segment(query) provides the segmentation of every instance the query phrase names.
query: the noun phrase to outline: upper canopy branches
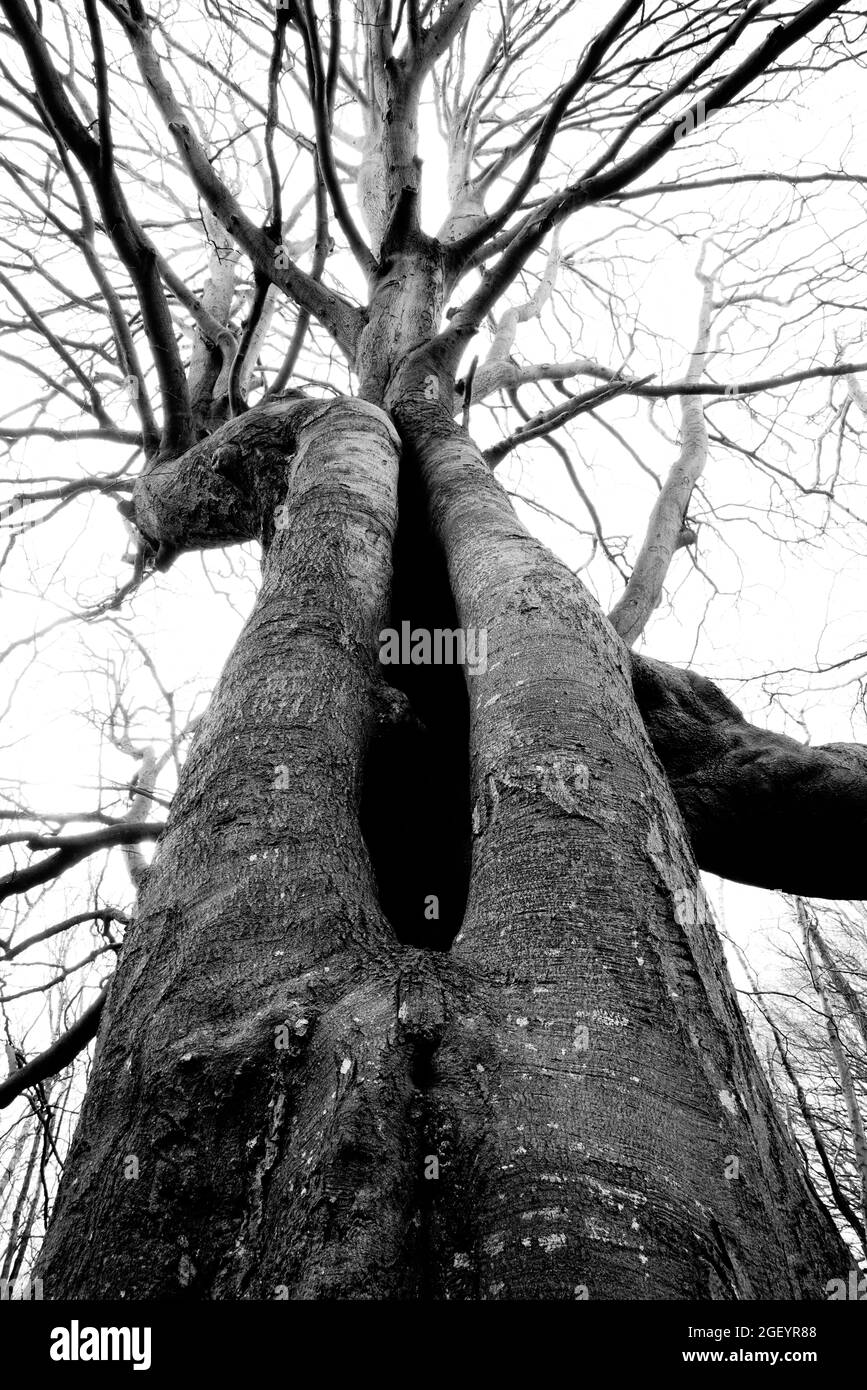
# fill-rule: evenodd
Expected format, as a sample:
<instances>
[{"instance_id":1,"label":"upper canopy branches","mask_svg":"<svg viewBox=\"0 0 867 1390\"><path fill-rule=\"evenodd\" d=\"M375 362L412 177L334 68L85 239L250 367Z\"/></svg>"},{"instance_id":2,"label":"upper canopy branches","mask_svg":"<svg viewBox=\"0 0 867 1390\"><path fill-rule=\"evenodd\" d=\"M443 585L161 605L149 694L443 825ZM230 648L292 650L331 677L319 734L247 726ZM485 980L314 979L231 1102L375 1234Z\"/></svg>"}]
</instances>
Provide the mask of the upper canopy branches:
<instances>
[{"instance_id":1,"label":"upper canopy branches","mask_svg":"<svg viewBox=\"0 0 867 1390\"><path fill-rule=\"evenodd\" d=\"M469 275L471 293L452 311L443 340L455 358L554 227L576 212L620 195L674 151L684 126L724 128L726 110L770 80L782 58L789 73L804 38L831 45L834 2L815 0L794 14L770 0L650 4L628 0L600 23L597 9L548 0L390 4L387 0L258 0L252 9L219 0L202 20L196 7L169 15L138 0L81 0L82 11L1 0L17 52L3 68L5 110L22 134L21 153L2 163L11 193L29 203L62 253L63 274L50 279L39 262L21 268L12 287L59 379L51 392L91 414L106 439L118 436L125 391L147 453L180 451L225 416L225 399L241 407L265 354L272 386L282 390L298 365L311 319L341 348L352 366L377 285L389 268L382 260L382 239L407 187L421 193L421 217L445 247L446 296L430 328ZM76 391L76 370L47 330L44 309L57 307L86 317L89 337L115 369L120 401L109 411L92 381ZM445 145L447 205L438 188L428 115L432 104ZM98 292L88 299L73 287L85 267ZM165 253L169 231L181 254ZM431 170L422 186L422 158Z\"/></svg>"},{"instance_id":2,"label":"upper canopy branches","mask_svg":"<svg viewBox=\"0 0 867 1390\"><path fill-rule=\"evenodd\" d=\"M31 439L142 445L149 465L179 457L248 406L279 398L289 385L382 397L389 375L409 350L426 349L454 377L463 352L480 360L471 389L456 405L477 430L487 403L499 428L483 442L491 466L541 442L559 454L580 502L579 530L641 599L624 633L633 641L659 602L673 555L695 535L686 506L704 494L707 454L724 447L805 499L821 489L730 427L732 400L763 430L801 382L844 377L855 403L865 355L849 325L839 352L825 342L801 352L800 314L817 321L823 301L860 303L853 265L803 264L814 296L804 311L800 288L756 276L750 258L768 228L752 217L745 194L780 180L791 195L776 230L802 220L805 190L860 190L865 177L842 161L824 171L736 167L723 139L767 104L858 50L864 23L824 0L791 10L780 0L627 1L606 11L561 0L448 0L444 3L318 0L211 2L206 20L191 0L171 8L138 0L82 0L73 8L0 0L12 45L0 71L3 109L17 136L0 162L5 215L0 234L15 256L0 271L2 355L29 385L0 425L9 446ZM711 339L690 365L694 319L681 358L654 352L636 284L664 237L699 241L689 188L705 208L729 189L744 191L744 221L716 236L730 279L717 287ZM0 517L15 537L90 493L129 504L136 453L103 472L98 450L70 476L36 481L12 495ZM612 525L582 464L586 436L603 432L661 491L651 516ZM684 474L682 441L668 437L669 479L656 478L640 433L624 435L621 415L629 403L653 406L677 396L678 414L647 411L656 431L695 421L699 443ZM781 313L764 321L763 353L752 352L760 307L773 303ZM625 530L646 542L638 558L628 562ZM377 395L362 376L378 353ZM633 232L648 236L648 250L632 255ZM581 458L572 457L575 427L581 430Z\"/></svg>"}]
</instances>

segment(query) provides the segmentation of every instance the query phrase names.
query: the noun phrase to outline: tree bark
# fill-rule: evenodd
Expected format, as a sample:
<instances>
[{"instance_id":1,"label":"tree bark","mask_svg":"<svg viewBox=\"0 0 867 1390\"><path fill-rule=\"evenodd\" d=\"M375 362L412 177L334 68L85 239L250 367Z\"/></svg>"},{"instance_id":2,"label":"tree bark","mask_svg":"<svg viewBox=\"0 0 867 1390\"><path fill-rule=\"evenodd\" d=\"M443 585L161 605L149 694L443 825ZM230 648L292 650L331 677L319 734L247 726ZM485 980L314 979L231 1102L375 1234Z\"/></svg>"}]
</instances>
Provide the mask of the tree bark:
<instances>
[{"instance_id":1,"label":"tree bark","mask_svg":"<svg viewBox=\"0 0 867 1390\"><path fill-rule=\"evenodd\" d=\"M827 1268L846 1258L776 1116L743 1023L676 806L651 750L633 697L627 653L577 580L523 530L472 443L410 377L393 409L406 446L419 458L462 625L488 631L488 671L470 680L473 868L467 913L453 953L467 984L459 1007L450 1012L432 1063L431 1112L438 1148L452 1146L448 1191L437 1199L431 1233L437 1291L448 1297L792 1298L820 1296Z\"/></svg>"},{"instance_id":2,"label":"tree bark","mask_svg":"<svg viewBox=\"0 0 867 1390\"><path fill-rule=\"evenodd\" d=\"M411 1051L392 1038L401 950L378 906L357 812L365 751L375 719L376 637L386 617L396 503L397 453L393 430L383 412L362 402L341 402L308 422L283 458L285 501L275 481L261 511L271 526L260 593L196 737L111 990L84 1112L40 1265L48 1296L205 1297L274 1296L285 1285L297 1296L342 1292L385 1296L403 1291L410 1273L401 1257L416 1156L399 1111L412 1102ZM286 415L272 409L269 436L277 454ZM273 513L285 505L282 528L273 529Z\"/></svg>"},{"instance_id":3,"label":"tree bark","mask_svg":"<svg viewBox=\"0 0 867 1390\"><path fill-rule=\"evenodd\" d=\"M420 354L393 379L385 410L359 399L254 411L140 482L139 509L157 543L206 545L232 511L237 534L260 528L265 548L262 589L196 737L110 993L86 1102L39 1267L47 1297L820 1299L827 1279L846 1275L851 1262L777 1117L741 1017L673 795L644 730L627 650L580 583L524 530L476 449L429 387L438 367ZM380 630L403 617L488 632L487 670L385 668L376 661ZM393 814L438 849L427 857L405 827L399 854L375 831L395 787L405 799ZM429 901L443 901L454 947L425 918ZM396 539L399 447L402 515Z\"/></svg>"},{"instance_id":4,"label":"tree bark","mask_svg":"<svg viewBox=\"0 0 867 1390\"><path fill-rule=\"evenodd\" d=\"M857 744L802 745L790 737L752 725L722 691L704 676L632 653L631 662L633 690L650 739L668 777L701 868L721 876L765 888L808 896L859 900L867 896L867 866L863 851L867 829L867 749Z\"/></svg>"}]
</instances>

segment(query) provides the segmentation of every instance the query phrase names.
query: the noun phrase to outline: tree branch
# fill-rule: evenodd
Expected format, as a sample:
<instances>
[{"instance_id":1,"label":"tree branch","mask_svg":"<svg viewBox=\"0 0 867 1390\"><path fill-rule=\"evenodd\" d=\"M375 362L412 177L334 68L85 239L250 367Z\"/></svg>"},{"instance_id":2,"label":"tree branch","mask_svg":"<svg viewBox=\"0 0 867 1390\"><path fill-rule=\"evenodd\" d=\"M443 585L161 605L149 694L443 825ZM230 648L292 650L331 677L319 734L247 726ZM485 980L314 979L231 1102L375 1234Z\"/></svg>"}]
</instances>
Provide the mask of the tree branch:
<instances>
[{"instance_id":1,"label":"tree branch","mask_svg":"<svg viewBox=\"0 0 867 1390\"><path fill-rule=\"evenodd\" d=\"M695 485L705 466L709 449L702 397L684 395L681 399L681 448L651 512L646 535L625 590L609 614L609 620L627 645L631 646L643 631L653 611L659 604L673 556L683 541L687 510ZM699 268L697 275L703 286L698 332L687 375L687 383L697 384L705 367L708 353L714 285L712 278L703 274Z\"/></svg>"},{"instance_id":2,"label":"tree branch","mask_svg":"<svg viewBox=\"0 0 867 1390\"><path fill-rule=\"evenodd\" d=\"M117 908L105 908L79 913L65 919L27 937L11 946L0 940L0 949L3 953L3 963L6 964L36 945L86 921L102 921L104 932L112 921L118 921L125 925L129 925L129 917Z\"/></svg>"},{"instance_id":3,"label":"tree branch","mask_svg":"<svg viewBox=\"0 0 867 1390\"><path fill-rule=\"evenodd\" d=\"M727 106L788 49L839 8L838 0L811 0L790 23L777 25L764 41L712 89L703 100L669 121L663 129L636 152L609 171L580 179L565 189L550 196L528 215L517 229L494 267L485 274L478 289L456 313L441 339L447 356L457 356L466 341L478 328L487 313L551 230L574 212L612 196L648 170L673 148L686 120L701 126L707 109L719 110ZM452 265L452 273L457 275L459 267Z\"/></svg>"},{"instance_id":4,"label":"tree branch","mask_svg":"<svg viewBox=\"0 0 867 1390\"><path fill-rule=\"evenodd\" d=\"M368 277L376 270L377 262L354 222L345 199L334 159L330 125L329 103L334 96L324 72L312 0L302 0L304 14L298 21L305 47L312 84L311 100L319 165L337 220L360 267ZM329 59L329 73L331 69L331 53ZM335 40L332 30L332 49ZM339 44L339 26L336 39Z\"/></svg>"},{"instance_id":5,"label":"tree branch","mask_svg":"<svg viewBox=\"0 0 867 1390\"><path fill-rule=\"evenodd\" d=\"M525 424L483 452L483 458L493 468L515 448L536 438L543 438L581 414L592 410L617 396L633 392L636 382L613 379L610 384L570 397L568 401L528 419ZM648 381L649 377L638 380Z\"/></svg>"},{"instance_id":6,"label":"tree branch","mask_svg":"<svg viewBox=\"0 0 867 1390\"><path fill-rule=\"evenodd\" d=\"M447 50L461 31L469 22L479 0L450 0L443 7L439 17L429 30L423 34L420 46L416 48L416 58L412 70L414 82L419 83Z\"/></svg>"},{"instance_id":7,"label":"tree branch","mask_svg":"<svg viewBox=\"0 0 867 1390\"><path fill-rule=\"evenodd\" d=\"M58 876L93 853L118 845L138 843L146 839L157 839L164 828L160 823L122 823L93 832L74 836L30 836L27 840L28 847L34 850L56 849L56 853L24 869L16 870L0 878L0 902L13 895L23 893Z\"/></svg>"},{"instance_id":8,"label":"tree branch","mask_svg":"<svg viewBox=\"0 0 867 1390\"><path fill-rule=\"evenodd\" d=\"M140 304L145 327L157 369L163 405L163 448L182 451L192 440L192 420L186 379L174 335L174 329L154 259L153 248L132 215L118 181L110 146L106 149L92 137L73 109L42 35L23 0L2 0L3 10L27 60L50 133L60 147L66 144L85 169L96 193L105 226L119 257L131 276Z\"/></svg>"},{"instance_id":9,"label":"tree branch","mask_svg":"<svg viewBox=\"0 0 867 1390\"><path fill-rule=\"evenodd\" d=\"M839 1030L831 1001L813 956L814 933L812 915L799 897L795 907L801 928L810 978L822 1006L830 1049L837 1072L849 1123L855 1167L859 1180L861 1199L862 1225L867 1219L867 1135L853 1074Z\"/></svg>"},{"instance_id":10,"label":"tree branch","mask_svg":"<svg viewBox=\"0 0 867 1390\"><path fill-rule=\"evenodd\" d=\"M520 209L526 196L535 187L562 120L571 101L598 68L609 48L635 14L642 8L643 0L625 0L611 20L587 47L570 81L564 84L553 98L547 113L541 122L535 145L525 168L509 195L499 209L464 237L451 244L448 254L450 269L462 266L470 255L504 227L512 215Z\"/></svg>"},{"instance_id":11,"label":"tree branch","mask_svg":"<svg viewBox=\"0 0 867 1390\"><path fill-rule=\"evenodd\" d=\"M284 256L277 265L270 238L244 214L236 200L219 177L193 131L164 74L150 36L149 23L140 0L130 0L130 13L122 12L119 6L112 8L122 19L141 74L175 142L180 156L195 187L212 212L249 257L254 266L302 307L308 309L326 328L352 359L363 322L361 311L304 273Z\"/></svg>"},{"instance_id":12,"label":"tree branch","mask_svg":"<svg viewBox=\"0 0 867 1390\"><path fill-rule=\"evenodd\" d=\"M756 978L740 948L732 941L732 946L754 988L753 1000L772 1032L782 1067L795 1095L801 1115L808 1129L832 1196L839 1211L856 1235L867 1254L867 1228L852 1206L839 1182L811 1106L800 1080L789 1058L785 1042L772 1014L762 1001Z\"/></svg>"},{"instance_id":13,"label":"tree branch","mask_svg":"<svg viewBox=\"0 0 867 1390\"><path fill-rule=\"evenodd\" d=\"M803 745L788 736L753 726L716 685L699 674L631 653L633 691L652 745L666 772L682 814L700 867L717 875L756 886L810 896L845 899L867 899L867 860L862 849L867 841L867 748L855 744Z\"/></svg>"},{"instance_id":14,"label":"tree branch","mask_svg":"<svg viewBox=\"0 0 867 1390\"><path fill-rule=\"evenodd\" d=\"M5 1108L26 1089L33 1087L60 1071L82 1052L96 1035L108 992L103 990L92 1004L81 1015L72 1026L43 1053L16 1071L0 1084L0 1109Z\"/></svg>"},{"instance_id":15,"label":"tree branch","mask_svg":"<svg viewBox=\"0 0 867 1390\"><path fill-rule=\"evenodd\" d=\"M810 932L812 940L818 951L833 987L844 1001L867 1049L867 1012L859 996L844 974L822 934L817 921L813 920L811 924Z\"/></svg>"}]
</instances>

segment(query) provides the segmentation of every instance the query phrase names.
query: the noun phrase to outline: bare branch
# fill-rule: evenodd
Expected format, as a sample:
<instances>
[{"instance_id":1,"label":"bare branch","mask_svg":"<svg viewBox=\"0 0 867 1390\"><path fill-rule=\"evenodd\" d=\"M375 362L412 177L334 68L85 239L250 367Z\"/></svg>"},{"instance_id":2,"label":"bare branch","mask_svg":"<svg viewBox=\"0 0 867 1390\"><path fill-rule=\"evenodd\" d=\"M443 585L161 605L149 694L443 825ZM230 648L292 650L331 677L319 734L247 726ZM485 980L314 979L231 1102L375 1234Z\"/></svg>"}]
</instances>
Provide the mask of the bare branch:
<instances>
[{"instance_id":1,"label":"bare branch","mask_svg":"<svg viewBox=\"0 0 867 1390\"><path fill-rule=\"evenodd\" d=\"M645 538L624 592L609 614L609 620L627 645L631 646L643 631L653 611L661 600L666 577L675 552L682 543L688 506L696 483L703 471L707 460L708 442L703 403L699 395L681 397L681 450L665 481L651 513ZM699 270L696 275L703 287L698 332L687 375L687 382L693 385L699 381L707 363L714 285L713 279Z\"/></svg>"},{"instance_id":2,"label":"bare branch","mask_svg":"<svg viewBox=\"0 0 867 1390\"><path fill-rule=\"evenodd\" d=\"M164 827L159 823L119 823L90 833L73 836L28 836L26 843L34 851L54 849L56 853L24 869L16 870L0 878L0 902L13 895L25 893L43 883L50 881L92 854L111 847L158 838Z\"/></svg>"},{"instance_id":3,"label":"bare branch","mask_svg":"<svg viewBox=\"0 0 867 1390\"><path fill-rule=\"evenodd\" d=\"M180 360L170 316L156 268L151 245L131 213L117 179L110 149L104 153L74 112L44 40L23 0L3 0L3 9L27 59L35 85L57 143L70 147L89 175L113 243L136 288L158 372L164 410L163 445L170 450L186 448L192 438L190 410L186 379Z\"/></svg>"},{"instance_id":4,"label":"bare branch","mask_svg":"<svg viewBox=\"0 0 867 1390\"><path fill-rule=\"evenodd\" d=\"M580 59L572 78L560 88L540 125L534 148L523 172L508 197L499 209L464 237L452 243L449 249L449 264L453 270L461 267L476 250L504 227L512 215L521 208L526 197L535 187L565 113L575 96L598 68L611 45L642 6L644 0L625 0L609 22L589 45Z\"/></svg>"},{"instance_id":5,"label":"bare branch","mask_svg":"<svg viewBox=\"0 0 867 1390\"><path fill-rule=\"evenodd\" d=\"M853 1075L840 1034L831 1000L815 962L813 951L814 941L813 918L802 898L796 900L797 915L802 932L808 968L813 986L819 998L825 1018L827 1034L848 1116L853 1148L855 1167L859 1177L861 1193L861 1209L867 1221L867 1135Z\"/></svg>"},{"instance_id":6,"label":"bare branch","mask_svg":"<svg viewBox=\"0 0 867 1390\"><path fill-rule=\"evenodd\" d=\"M360 311L301 271L285 256L276 261L272 242L242 211L236 200L218 176L193 131L164 74L150 36L148 23L141 0L131 0L130 11L124 18L124 26L143 78L160 111L194 185L215 216L249 256L255 268L320 320L351 357L363 324Z\"/></svg>"},{"instance_id":7,"label":"bare branch","mask_svg":"<svg viewBox=\"0 0 867 1390\"><path fill-rule=\"evenodd\" d=\"M0 1082L0 1109L5 1108L26 1089L34 1087L44 1080L57 1074L85 1049L96 1035L108 992L103 990L94 1001L65 1033L40 1055L14 1072L4 1081Z\"/></svg>"},{"instance_id":8,"label":"bare branch","mask_svg":"<svg viewBox=\"0 0 867 1390\"><path fill-rule=\"evenodd\" d=\"M572 213L610 197L647 171L675 146L678 133L687 118L700 125L705 109L719 110L729 105L785 52L840 7L835 0L812 0L787 24L777 25L764 41L710 91L700 110L698 103L668 122L661 132L613 169L586 177L543 200L541 206L527 215L508 243L498 262L484 277L479 288L456 313L449 328L440 336L447 355L457 357L491 308L549 232ZM460 273L460 259L467 256L466 246L453 252L452 275Z\"/></svg>"},{"instance_id":9,"label":"bare branch","mask_svg":"<svg viewBox=\"0 0 867 1390\"><path fill-rule=\"evenodd\" d=\"M414 80L417 84L446 51L469 22L479 0L449 0L442 8L439 18L422 37L421 46L417 53L413 73Z\"/></svg>"}]
</instances>

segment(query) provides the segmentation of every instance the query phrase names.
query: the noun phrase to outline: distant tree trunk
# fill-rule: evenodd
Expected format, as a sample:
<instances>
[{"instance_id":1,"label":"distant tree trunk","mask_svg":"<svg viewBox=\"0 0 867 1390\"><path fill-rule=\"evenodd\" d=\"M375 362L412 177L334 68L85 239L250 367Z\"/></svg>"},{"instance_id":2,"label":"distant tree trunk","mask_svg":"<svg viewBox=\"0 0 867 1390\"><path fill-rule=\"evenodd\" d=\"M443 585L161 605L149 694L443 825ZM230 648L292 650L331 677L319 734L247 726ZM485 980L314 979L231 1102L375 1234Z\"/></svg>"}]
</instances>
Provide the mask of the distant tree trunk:
<instances>
[{"instance_id":1,"label":"distant tree trunk","mask_svg":"<svg viewBox=\"0 0 867 1390\"><path fill-rule=\"evenodd\" d=\"M814 1299L850 1262L779 1121L745 1030L680 820L632 696L627 651L578 581L524 530L472 444L428 384L436 372L422 356L393 379L385 411L362 400L304 406L270 407L233 421L211 477L231 478L255 454L265 547L262 589L197 735L112 988L89 1091L39 1268L47 1297ZM415 625L487 630L487 671L378 664L378 633L407 619Z\"/></svg>"}]
</instances>

